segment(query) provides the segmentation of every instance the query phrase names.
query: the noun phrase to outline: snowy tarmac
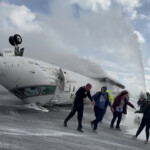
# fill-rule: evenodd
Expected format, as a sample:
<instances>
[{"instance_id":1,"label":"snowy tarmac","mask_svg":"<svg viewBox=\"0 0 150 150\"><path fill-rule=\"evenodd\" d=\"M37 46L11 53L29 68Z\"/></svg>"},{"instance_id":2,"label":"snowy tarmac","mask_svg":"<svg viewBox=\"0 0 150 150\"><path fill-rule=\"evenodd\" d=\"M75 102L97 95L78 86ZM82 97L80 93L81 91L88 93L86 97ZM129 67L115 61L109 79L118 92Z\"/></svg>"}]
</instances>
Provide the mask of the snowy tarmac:
<instances>
[{"instance_id":1,"label":"snowy tarmac","mask_svg":"<svg viewBox=\"0 0 150 150\"><path fill-rule=\"evenodd\" d=\"M81 133L76 130L77 124L76 116L68 122L68 126L67 128L63 126L63 121L66 116L70 111L70 106L56 106L48 107L49 111L48 113L42 112L27 108L23 104L23 103L18 100L12 99L1 95L0 102L0 150L146 150L150 149L150 144L146 145L141 139L135 140L132 139L130 134L126 131L131 127L127 126L121 125L123 131L117 131L119 130L109 128L109 124L112 117L111 113L108 111L103 122L99 124L98 130L97 132L93 132L90 126L90 122L94 117L92 107L91 105L85 105L84 117L83 121L84 133Z\"/></svg>"}]
</instances>

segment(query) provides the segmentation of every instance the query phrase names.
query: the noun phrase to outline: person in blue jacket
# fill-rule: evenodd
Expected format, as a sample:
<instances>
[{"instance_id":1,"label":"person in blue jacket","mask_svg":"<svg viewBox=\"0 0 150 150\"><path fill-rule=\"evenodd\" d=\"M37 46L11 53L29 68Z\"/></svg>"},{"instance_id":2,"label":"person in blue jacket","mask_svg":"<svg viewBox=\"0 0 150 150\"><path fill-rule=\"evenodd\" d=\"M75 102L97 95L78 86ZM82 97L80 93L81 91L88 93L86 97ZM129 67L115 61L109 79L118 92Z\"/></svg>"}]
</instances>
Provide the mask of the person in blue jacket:
<instances>
[{"instance_id":1,"label":"person in blue jacket","mask_svg":"<svg viewBox=\"0 0 150 150\"><path fill-rule=\"evenodd\" d=\"M109 100L109 96L107 92L106 94L107 87L105 86L104 86L100 89L102 90L94 94L92 98L95 102L94 107L94 111L96 119L92 121L91 120L91 125L93 129L93 130L97 130L97 126L100 121L102 120L105 109L106 106L109 105L111 109L112 112L113 110L112 106Z\"/></svg>"}]
</instances>

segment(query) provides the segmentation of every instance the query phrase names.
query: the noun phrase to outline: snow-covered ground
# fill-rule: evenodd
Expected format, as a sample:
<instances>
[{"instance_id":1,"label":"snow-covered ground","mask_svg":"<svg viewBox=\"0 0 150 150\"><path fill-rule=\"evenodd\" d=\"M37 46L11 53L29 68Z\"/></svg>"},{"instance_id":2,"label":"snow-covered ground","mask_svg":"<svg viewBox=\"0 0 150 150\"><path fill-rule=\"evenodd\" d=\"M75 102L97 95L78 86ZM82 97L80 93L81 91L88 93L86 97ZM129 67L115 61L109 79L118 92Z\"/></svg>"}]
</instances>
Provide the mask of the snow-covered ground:
<instances>
[{"instance_id":1,"label":"snow-covered ground","mask_svg":"<svg viewBox=\"0 0 150 150\"><path fill-rule=\"evenodd\" d=\"M144 144L145 134L140 136L138 140L134 140L130 137L137 131L137 126L134 122L134 113L129 110L127 115L123 121L121 125L122 131L117 131L119 130L109 128L110 120L112 119L112 115L108 108L106 115L102 123L100 123L97 132L93 132L90 126L90 121L94 119L94 117L92 105L85 105L84 117L83 122L84 129L84 133L81 133L76 130L77 124L77 120L75 115L68 123L68 128L63 127L63 121L66 116L70 111L70 106L57 106L49 107L49 112L47 113L37 111L24 107L22 102L8 95L7 96L1 95L0 100L0 150L79 150L77 149L84 150L135 150L150 149L149 145Z\"/></svg>"}]
</instances>

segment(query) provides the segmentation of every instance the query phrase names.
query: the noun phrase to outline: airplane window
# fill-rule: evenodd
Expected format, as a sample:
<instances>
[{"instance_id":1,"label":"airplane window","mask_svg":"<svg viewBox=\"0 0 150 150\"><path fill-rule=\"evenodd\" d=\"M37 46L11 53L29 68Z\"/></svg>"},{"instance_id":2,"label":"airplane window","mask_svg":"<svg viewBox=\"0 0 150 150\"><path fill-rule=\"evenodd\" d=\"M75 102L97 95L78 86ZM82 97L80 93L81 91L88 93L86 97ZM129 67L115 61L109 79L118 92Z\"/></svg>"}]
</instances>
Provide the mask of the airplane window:
<instances>
[{"instance_id":1,"label":"airplane window","mask_svg":"<svg viewBox=\"0 0 150 150\"><path fill-rule=\"evenodd\" d=\"M24 99L25 98L24 94L19 91L20 90L15 89L14 88L11 92L16 95L19 99Z\"/></svg>"},{"instance_id":2,"label":"airplane window","mask_svg":"<svg viewBox=\"0 0 150 150\"><path fill-rule=\"evenodd\" d=\"M37 87L24 87L26 88L21 88L12 90L12 94L13 92L18 98L23 99L26 97L34 96L39 95L39 92Z\"/></svg>"},{"instance_id":3,"label":"airplane window","mask_svg":"<svg viewBox=\"0 0 150 150\"><path fill-rule=\"evenodd\" d=\"M39 92L37 87L25 87L27 88L22 88L18 90L26 96L32 96L39 95Z\"/></svg>"},{"instance_id":4,"label":"airplane window","mask_svg":"<svg viewBox=\"0 0 150 150\"><path fill-rule=\"evenodd\" d=\"M49 94L54 94L55 92L56 87L54 86L40 86L41 93L42 95Z\"/></svg>"}]
</instances>

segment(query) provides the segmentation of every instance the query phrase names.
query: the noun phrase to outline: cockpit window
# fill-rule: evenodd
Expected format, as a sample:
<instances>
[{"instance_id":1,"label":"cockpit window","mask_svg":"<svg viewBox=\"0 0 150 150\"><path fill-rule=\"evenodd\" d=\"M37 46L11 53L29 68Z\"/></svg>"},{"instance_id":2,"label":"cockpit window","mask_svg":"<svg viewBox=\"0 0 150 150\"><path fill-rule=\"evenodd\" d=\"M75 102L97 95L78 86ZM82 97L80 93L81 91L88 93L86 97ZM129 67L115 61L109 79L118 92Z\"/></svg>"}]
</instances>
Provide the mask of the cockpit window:
<instances>
[{"instance_id":1,"label":"cockpit window","mask_svg":"<svg viewBox=\"0 0 150 150\"><path fill-rule=\"evenodd\" d=\"M39 95L39 92L37 87L26 87L28 88L23 88L19 89L20 92L24 94L24 95L28 97L29 96L34 96Z\"/></svg>"},{"instance_id":2,"label":"cockpit window","mask_svg":"<svg viewBox=\"0 0 150 150\"><path fill-rule=\"evenodd\" d=\"M50 94L48 95L56 93L55 92L56 86L47 86L49 85L42 86L44 85L40 86L26 87L24 87L15 89L14 88L11 92L19 98L22 99L26 99L24 98L40 95L45 95Z\"/></svg>"},{"instance_id":3,"label":"cockpit window","mask_svg":"<svg viewBox=\"0 0 150 150\"><path fill-rule=\"evenodd\" d=\"M18 98L23 99L27 97L39 95L40 94L38 88L36 87L23 87L25 88L14 89L13 88L12 93L14 93Z\"/></svg>"},{"instance_id":4,"label":"cockpit window","mask_svg":"<svg viewBox=\"0 0 150 150\"><path fill-rule=\"evenodd\" d=\"M40 90L42 95L50 94L54 94L55 92L56 86L40 86Z\"/></svg>"}]
</instances>

